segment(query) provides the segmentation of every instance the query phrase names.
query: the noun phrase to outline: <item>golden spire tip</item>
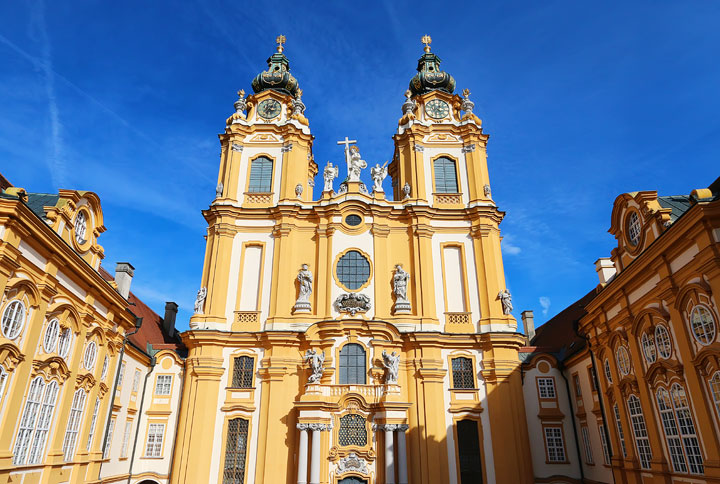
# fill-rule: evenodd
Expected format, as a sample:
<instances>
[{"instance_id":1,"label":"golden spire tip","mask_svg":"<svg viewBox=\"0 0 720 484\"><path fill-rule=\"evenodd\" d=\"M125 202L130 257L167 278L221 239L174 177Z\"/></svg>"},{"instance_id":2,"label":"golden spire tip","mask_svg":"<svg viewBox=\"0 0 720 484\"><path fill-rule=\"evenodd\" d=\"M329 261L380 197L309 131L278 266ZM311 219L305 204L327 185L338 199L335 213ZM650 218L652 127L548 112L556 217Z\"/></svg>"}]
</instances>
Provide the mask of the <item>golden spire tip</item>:
<instances>
[{"instance_id":1,"label":"golden spire tip","mask_svg":"<svg viewBox=\"0 0 720 484\"><path fill-rule=\"evenodd\" d=\"M427 53L431 52L430 51L430 45L432 41L431 37L428 35L424 35L421 39L421 43L425 44L424 51Z\"/></svg>"},{"instance_id":2,"label":"golden spire tip","mask_svg":"<svg viewBox=\"0 0 720 484\"><path fill-rule=\"evenodd\" d=\"M286 41L286 37L285 36L281 34L276 39L276 43L278 44L277 51L281 53L283 52L283 45Z\"/></svg>"}]
</instances>

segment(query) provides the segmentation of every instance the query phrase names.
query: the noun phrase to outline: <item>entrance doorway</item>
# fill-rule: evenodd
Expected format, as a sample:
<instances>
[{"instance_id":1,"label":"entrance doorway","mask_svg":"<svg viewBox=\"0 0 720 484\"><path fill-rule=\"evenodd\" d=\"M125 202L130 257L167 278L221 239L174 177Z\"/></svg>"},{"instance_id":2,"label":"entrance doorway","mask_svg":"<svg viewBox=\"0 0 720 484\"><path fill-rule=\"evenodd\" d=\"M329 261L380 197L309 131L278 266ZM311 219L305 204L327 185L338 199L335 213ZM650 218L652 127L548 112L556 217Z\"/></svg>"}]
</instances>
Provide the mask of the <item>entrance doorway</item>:
<instances>
[{"instance_id":1,"label":"entrance doorway","mask_svg":"<svg viewBox=\"0 0 720 484\"><path fill-rule=\"evenodd\" d=\"M352 476L353 477L348 477L343 479L338 482L338 484L367 484L367 480Z\"/></svg>"}]
</instances>

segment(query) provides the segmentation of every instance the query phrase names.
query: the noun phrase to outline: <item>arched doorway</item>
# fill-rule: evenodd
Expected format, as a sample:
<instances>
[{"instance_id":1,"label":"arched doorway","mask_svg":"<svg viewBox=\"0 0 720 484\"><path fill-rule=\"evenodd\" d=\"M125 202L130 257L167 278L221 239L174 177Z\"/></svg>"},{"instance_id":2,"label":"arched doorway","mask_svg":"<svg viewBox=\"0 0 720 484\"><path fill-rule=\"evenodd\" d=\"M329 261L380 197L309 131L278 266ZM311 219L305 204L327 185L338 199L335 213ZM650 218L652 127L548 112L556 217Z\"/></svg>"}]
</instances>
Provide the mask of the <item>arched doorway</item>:
<instances>
[{"instance_id":1,"label":"arched doorway","mask_svg":"<svg viewBox=\"0 0 720 484\"><path fill-rule=\"evenodd\" d=\"M159 484L156 481L152 480L143 480L136 484Z\"/></svg>"},{"instance_id":2,"label":"arched doorway","mask_svg":"<svg viewBox=\"0 0 720 484\"><path fill-rule=\"evenodd\" d=\"M351 477L347 477L339 481L338 480L338 484L367 484L367 480L352 476Z\"/></svg>"}]
</instances>

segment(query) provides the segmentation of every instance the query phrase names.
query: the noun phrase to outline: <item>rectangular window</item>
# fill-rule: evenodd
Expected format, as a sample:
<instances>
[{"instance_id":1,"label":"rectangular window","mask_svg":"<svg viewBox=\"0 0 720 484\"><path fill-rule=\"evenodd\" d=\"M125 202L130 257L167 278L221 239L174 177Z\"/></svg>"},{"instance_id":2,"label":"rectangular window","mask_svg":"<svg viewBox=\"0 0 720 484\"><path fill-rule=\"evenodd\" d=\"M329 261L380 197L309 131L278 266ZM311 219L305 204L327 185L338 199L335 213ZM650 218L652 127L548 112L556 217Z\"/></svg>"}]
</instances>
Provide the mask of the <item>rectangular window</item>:
<instances>
[{"instance_id":1,"label":"rectangular window","mask_svg":"<svg viewBox=\"0 0 720 484\"><path fill-rule=\"evenodd\" d=\"M98 396L95 403L91 420L86 447L86 451L89 452L91 448L93 438L97 422L97 418L99 410L100 403L100 399Z\"/></svg>"},{"instance_id":2,"label":"rectangular window","mask_svg":"<svg viewBox=\"0 0 720 484\"><path fill-rule=\"evenodd\" d=\"M575 394L578 399L582 397L582 393L580 383L579 377L578 373L573 375L573 379L575 390Z\"/></svg>"},{"instance_id":3,"label":"rectangular window","mask_svg":"<svg viewBox=\"0 0 720 484\"><path fill-rule=\"evenodd\" d=\"M600 437L603 452L604 464L609 465L611 464L610 451L607 440L606 434L606 430L603 423L598 423L598 430Z\"/></svg>"},{"instance_id":4,"label":"rectangular window","mask_svg":"<svg viewBox=\"0 0 720 484\"><path fill-rule=\"evenodd\" d=\"M641 467L645 469L649 469L652 456L648 435L640 401L634 394L628 400L628 405L636 446Z\"/></svg>"},{"instance_id":5,"label":"rectangular window","mask_svg":"<svg viewBox=\"0 0 720 484\"><path fill-rule=\"evenodd\" d=\"M223 473L223 484L244 484L246 460L248 435L248 420L240 418L236 418L228 421L228 426Z\"/></svg>"},{"instance_id":6,"label":"rectangular window","mask_svg":"<svg viewBox=\"0 0 720 484\"><path fill-rule=\"evenodd\" d=\"M131 388L132 393L137 393L139 388L139 384L141 376L141 373L139 369L136 369L133 376L132 390Z\"/></svg>"},{"instance_id":7,"label":"rectangular window","mask_svg":"<svg viewBox=\"0 0 720 484\"><path fill-rule=\"evenodd\" d=\"M172 375L158 375L156 381L155 394L163 396L170 395L171 391L172 383Z\"/></svg>"},{"instance_id":8,"label":"rectangular window","mask_svg":"<svg viewBox=\"0 0 720 484\"><path fill-rule=\"evenodd\" d=\"M474 389L475 387L474 372L471 358L458 357L451 360L452 366L452 372L453 388L458 389Z\"/></svg>"},{"instance_id":9,"label":"rectangular window","mask_svg":"<svg viewBox=\"0 0 720 484\"><path fill-rule=\"evenodd\" d=\"M447 157L442 157L434 160L434 171L436 190L437 193L458 193L458 187L455 162Z\"/></svg>"},{"instance_id":10,"label":"rectangular window","mask_svg":"<svg viewBox=\"0 0 720 484\"><path fill-rule=\"evenodd\" d=\"M125 427L122 441L120 458L128 458L128 450L129 444L132 425L132 420L126 420Z\"/></svg>"},{"instance_id":11,"label":"rectangular window","mask_svg":"<svg viewBox=\"0 0 720 484\"><path fill-rule=\"evenodd\" d=\"M460 470L460 484L470 484L483 482L481 465L482 461L482 457L480 451L478 428L478 422L471 420L459 420L456 427L457 432L458 458Z\"/></svg>"},{"instance_id":12,"label":"rectangular window","mask_svg":"<svg viewBox=\"0 0 720 484\"><path fill-rule=\"evenodd\" d=\"M116 388L119 389L122 387L124 376L126 364L125 362L122 362L118 376Z\"/></svg>"},{"instance_id":13,"label":"rectangular window","mask_svg":"<svg viewBox=\"0 0 720 484\"><path fill-rule=\"evenodd\" d=\"M588 367L588 376L591 384L591 388L592 392L596 392L598 391L597 384L597 380L596 373L593 367L591 366L592 367Z\"/></svg>"},{"instance_id":14,"label":"rectangular window","mask_svg":"<svg viewBox=\"0 0 720 484\"><path fill-rule=\"evenodd\" d=\"M545 442L548 459L548 461L554 463L566 461L563 437L561 427L544 427Z\"/></svg>"},{"instance_id":15,"label":"rectangular window","mask_svg":"<svg viewBox=\"0 0 720 484\"><path fill-rule=\"evenodd\" d=\"M591 465L595 464L594 462L591 444L589 436L589 431L587 426L581 426L581 432L583 441L583 445L585 454L585 460L586 464Z\"/></svg>"},{"instance_id":16,"label":"rectangular window","mask_svg":"<svg viewBox=\"0 0 720 484\"><path fill-rule=\"evenodd\" d=\"M165 428L165 424L153 424L149 424L146 446L145 457L162 457L162 446Z\"/></svg>"},{"instance_id":17,"label":"rectangular window","mask_svg":"<svg viewBox=\"0 0 720 484\"><path fill-rule=\"evenodd\" d=\"M442 261L444 292L446 309L447 312L463 312L467 311L465 266L462 247L454 245L451 245L442 247Z\"/></svg>"},{"instance_id":18,"label":"rectangular window","mask_svg":"<svg viewBox=\"0 0 720 484\"><path fill-rule=\"evenodd\" d=\"M251 165L248 192L255 193L271 193L273 161L268 158L262 156L252 160Z\"/></svg>"},{"instance_id":19,"label":"rectangular window","mask_svg":"<svg viewBox=\"0 0 720 484\"><path fill-rule=\"evenodd\" d=\"M82 388L75 392L71 407L70 413L67 425L66 432L63 444L64 461L71 461L74 456L77 439L84 409L85 402L87 394Z\"/></svg>"},{"instance_id":20,"label":"rectangular window","mask_svg":"<svg viewBox=\"0 0 720 484\"><path fill-rule=\"evenodd\" d=\"M111 448L112 440L116 421L116 417L112 416L111 420L103 452L103 457L104 459L108 458Z\"/></svg>"},{"instance_id":21,"label":"rectangular window","mask_svg":"<svg viewBox=\"0 0 720 484\"><path fill-rule=\"evenodd\" d=\"M238 307L239 311L255 311L259 309L260 295L260 288L262 281L263 246L259 245L248 245L244 247L243 262L238 299L239 302Z\"/></svg>"},{"instance_id":22,"label":"rectangular window","mask_svg":"<svg viewBox=\"0 0 720 484\"><path fill-rule=\"evenodd\" d=\"M615 419L619 438L624 459L627 458L627 450L625 442L623 429L619 412L618 404L615 404L613 409L614 411Z\"/></svg>"},{"instance_id":23,"label":"rectangular window","mask_svg":"<svg viewBox=\"0 0 720 484\"><path fill-rule=\"evenodd\" d=\"M254 360L252 357L244 356L233 358L232 388L251 388L253 380Z\"/></svg>"},{"instance_id":24,"label":"rectangular window","mask_svg":"<svg viewBox=\"0 0 720 484\"><path fill-rule=\"evenodd\" d=\"M553 378L538 378L537 380L539 392L540 399L556 399L556 394L554 380Z\"/></svg>"}]
</instances>

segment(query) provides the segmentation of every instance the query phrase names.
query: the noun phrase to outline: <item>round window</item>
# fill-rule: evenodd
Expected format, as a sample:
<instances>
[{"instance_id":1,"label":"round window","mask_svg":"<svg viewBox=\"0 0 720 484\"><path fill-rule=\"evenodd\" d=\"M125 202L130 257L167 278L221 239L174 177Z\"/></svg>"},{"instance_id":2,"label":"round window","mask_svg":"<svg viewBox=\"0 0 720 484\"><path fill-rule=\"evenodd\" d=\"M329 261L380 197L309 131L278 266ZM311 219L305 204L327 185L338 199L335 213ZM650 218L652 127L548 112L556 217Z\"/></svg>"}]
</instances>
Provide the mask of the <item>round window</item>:
<instances>
[{"instance_id":1,"label":"round window","mask_svg":"<svg viewBox=\"0 0 720 484\"><path fill-rule=\"evenodd\" d=\"M632 211L628 217L627 222L627 229L626 227L629 242L634 246L637 246L640 241L641 231L641 227L639 217L636 211Z\"/></svg>"},{"instance_id":2,"label":"round window","mask_svg":"<svg viewBox=\"0 0 720 484\"><path fill-rule=\"evenodd\" d=\"M361 225L362 221L361 217L355 214L350 214L352 215L348 215L345 219L345 223L350 226L356 226Z\"/></svg>"},{"instance_id":3,"label":"round window","mask_svg":"<svg viewBox=\"0 0 720 484\"><path fill-rule=\"evenodd\" d=\"M671 341L669 333L667 329L664 325L658 325L655 330L655 340L659 355L661 358L666 359L670 357L672 349Z\"/></svg>"},{"instance_id":4,"label":"round window","mask_svg":"<svg viewBox=\"0 0 720 484\"><path fill-rule=\"evenodd\" d=\"M58 344L58 354L64 358L68 355L72 341L72 333L70 328L63 328L60 334Z\"/></svg>"},{"instance_id":5,"label":"round window","mask_svg":"<svg viewBox=\"0 0 720 484\"><path fill-rule=\"evenodd\" d=\"M715 337L715 322L712 314L706 307L698 305L693 310L691 314L691 323L693 332L695 337L702 345L706 345L712 342Z\"/></svg>"},{"instance_id":6,"label":"round window","mask_svg":"<svg viewBox=\"0 0 720 484\"><path fill-rule=\"evenodd\" d=\"M619 371L622 376L628 375L630 372L630 361L628 352L625 346L619 346L616 352L616 357Z\"/></svg>"},{"instance_id":7,"label":"round window","mask_svg":"<svg viewBox=\"0 0 720 484\"><path fill-rule=\"evenodd\" d=\"M362 287L370 279L370 262L358 251L354 250L350 250L341 257L337 264L336 271L337 277L341 284L350 290L356 290Z\"/></svg>"},{"instance_id":8,"label":"round window","mask_svg":"<svg viewBox=\"0 0 720 484\"><path fill-rule=\"evenodd\" d=\"M21 331L25 321L26 313L24 305L20 300L14 300L7 305L3 313L2 320L2 332L6 338L11 340L17 338Z\"/></svg>"}]
</instances>

